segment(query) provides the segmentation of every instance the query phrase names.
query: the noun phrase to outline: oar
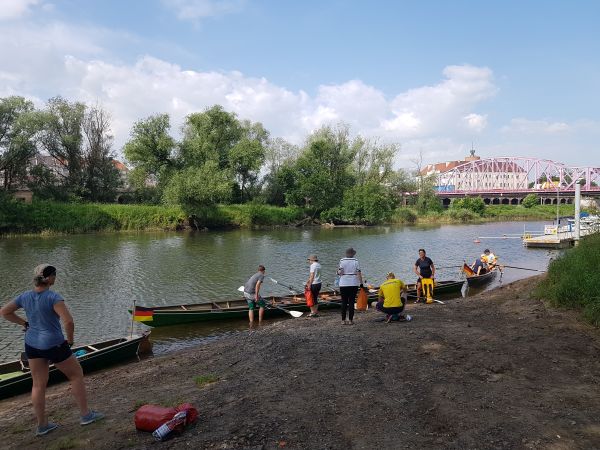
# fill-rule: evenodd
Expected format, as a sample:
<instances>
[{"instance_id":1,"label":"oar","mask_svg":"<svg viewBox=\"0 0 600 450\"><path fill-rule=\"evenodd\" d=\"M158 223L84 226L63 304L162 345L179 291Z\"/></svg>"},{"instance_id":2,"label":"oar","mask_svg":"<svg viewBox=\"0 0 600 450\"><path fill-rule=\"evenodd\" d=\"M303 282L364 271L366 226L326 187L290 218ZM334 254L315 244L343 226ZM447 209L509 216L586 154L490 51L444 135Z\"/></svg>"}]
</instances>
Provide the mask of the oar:
<instances>
[{"instance_id":1,"label":"oar","mask_svg":"<svg viewBox=\"0 0 600 450\"><path fill-rule=\"evenodd\" d=\"M421 296L421 297L412 294L408 294L407 297L418 298L422 298L426 300L426 297ZM446 303L440 300L434 299L430 299L437 303L445 305L444 304Z\"/></svg>"},{"instance_id":2,"label":"oar","mask_svg":"<svg viewBox=\"0 0 600 450\"><path fill-rule=\"evenodd\" d=\"M285 312L295 318L300 318L303 314L303 312L297 311L290 311L282 307L275 305L267 305L267 307L274 308L278 309ZM240 286L237 291L244 292L244 286Z\"/></svg>"},{"instance_id":3,"label":"oar","mask_svg":"<svg viewBox=\"0 0 600 450\"><path fill-rule=\"evenodd\" d=\"M278 281L272 278L268 278L275 284L280 285L286 288L292 293L296 295L299 295L300 291L291 286L281 283Z\"/></svg>"},{"instance_id":4,"label":"oar","mask_svg":"<svg viewBox=\"0 0 600 450\"><path fill-rule=\"evenodd\" d=\"M546 273L546 271L535 269L520 267L506 265L502 265L503 268L511 268L523 270L539 272L544 273Z\"/></svg>"}]
</instances>

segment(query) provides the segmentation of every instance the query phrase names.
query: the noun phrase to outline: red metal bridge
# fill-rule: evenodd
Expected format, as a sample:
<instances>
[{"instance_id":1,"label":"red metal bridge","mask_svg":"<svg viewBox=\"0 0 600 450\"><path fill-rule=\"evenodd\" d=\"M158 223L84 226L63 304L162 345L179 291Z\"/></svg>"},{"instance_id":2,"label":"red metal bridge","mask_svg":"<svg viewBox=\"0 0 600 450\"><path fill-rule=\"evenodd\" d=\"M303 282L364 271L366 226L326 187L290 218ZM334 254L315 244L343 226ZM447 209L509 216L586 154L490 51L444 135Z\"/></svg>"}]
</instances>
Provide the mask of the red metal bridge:
<instances>
[{"instance_id":1,"label":"red metal bridge","mask_svg":"<svg viewBox=\"0 0 600 450\"><path fill-rule=\"evenodd\" d=\"M532 193L539 195L543 203L549 204L564 203L571 203L574 196L576 182L580 182L582 195L600 197L600 167L572 167L565 164L543 159L520 157L499 157L468 161L447 171L436 174L438 195L443 199L445 203L449 203L451 198L470 196L481 196L486 203L499 204L519 204L525 196Z\"/></svg>"}]
</instances>

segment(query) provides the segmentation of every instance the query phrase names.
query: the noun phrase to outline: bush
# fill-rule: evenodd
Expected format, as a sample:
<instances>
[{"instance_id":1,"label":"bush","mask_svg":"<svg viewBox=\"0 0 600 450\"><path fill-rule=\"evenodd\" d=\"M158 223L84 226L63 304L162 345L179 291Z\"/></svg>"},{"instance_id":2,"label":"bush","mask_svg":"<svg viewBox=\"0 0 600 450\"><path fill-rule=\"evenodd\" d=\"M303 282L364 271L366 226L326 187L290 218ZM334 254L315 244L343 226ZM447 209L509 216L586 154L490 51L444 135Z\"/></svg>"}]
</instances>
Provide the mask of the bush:
<instances>
[{"instance_id":1,"label":"bush","mask_svg":"<svg viewBox=\"0 0 600 450\"><path fill-rule=\"evenodd\" d=\"M480 217L477 213L469 209L463 208L456 208L452 207L454 208L449 209L446 214L451 218L458 221L463 222L468 222L476 220Z\"/></svg>"},{"instance_id":2,"label":"bush","mask_svg":"<svg viewBox=\"0 0 600 450\"><path fill-rule=\"evenodd\" d=\"M328 221L338 224L343 223L372 225L381 223L390 219L394 205L394 202L388 194L383 186L376 184L366 184L353 187L345 192L342 204L322 212L320 216L322 220Z\"/></svg>"},{"instance_id":3,"label":"bush","mask_svg":"<svg viewBox=\"0 0 600 450\"><path fill-rule=\"evenodd\" d=\"M479 215L483 215L485 211L485 203L481 197L467 197L459 199L454 199L452 202L452 209L461 210L468 210L473 212Z\"/></svg>"},{"instance_id":4,"label":"bush","mask_svg":"<svg viewBox=\"0 0 600 450\"><path fill-rule=\"evenodd\" d=\"M539 197L535 194L528 194L523 200L521 204L522 206L526 208L530 208L540 204L540 202Z\"/></svg>"},{"instance_id":5,"label":"bush","mask_svg":"<svg viewBox=\"0 0 600 450\"><path fill-rule=\"evenodd\" d=\"M535 287L534 296L548 300L555 306L581 309L585 318L596 326L600 326L600 277L595 276L589 270L581 270L581 262L585 261L587 267L597 267L600 263L600 234L595 234L584 237L578 246L565 252L562 256L551 262L546 278Z\"/></svg>"},{"instance_id":6,"label":"bush","mask_svg":"<svg viewBox=\"0 0 600 450\"><path fill-rule=\"evenodd\" d=\"M403 207L404 208L399 208L395 210L393 217L393 222L402 223L407 223L411 224L416 222L418 218L418 214L414 209Z\"/></svg>"}]
</instances>

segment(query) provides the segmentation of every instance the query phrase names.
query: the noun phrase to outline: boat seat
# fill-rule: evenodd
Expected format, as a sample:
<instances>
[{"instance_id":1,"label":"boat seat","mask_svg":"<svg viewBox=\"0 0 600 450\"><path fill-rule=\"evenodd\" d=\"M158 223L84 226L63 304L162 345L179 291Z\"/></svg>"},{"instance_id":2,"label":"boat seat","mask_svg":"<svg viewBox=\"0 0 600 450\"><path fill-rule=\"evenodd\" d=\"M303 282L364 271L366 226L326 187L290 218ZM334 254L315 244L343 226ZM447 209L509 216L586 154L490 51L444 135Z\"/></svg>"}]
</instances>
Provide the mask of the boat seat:
<instances>
[{"instance_id":1,"label":"boat seat","mask_svg":"<svg viewBox=\"0 0 600 450\"><path fill-rule=\"evenodd\" d=\"M90 345L85 346L93 351L98 351L98 349Z\"/></svg>"}]
</instances>

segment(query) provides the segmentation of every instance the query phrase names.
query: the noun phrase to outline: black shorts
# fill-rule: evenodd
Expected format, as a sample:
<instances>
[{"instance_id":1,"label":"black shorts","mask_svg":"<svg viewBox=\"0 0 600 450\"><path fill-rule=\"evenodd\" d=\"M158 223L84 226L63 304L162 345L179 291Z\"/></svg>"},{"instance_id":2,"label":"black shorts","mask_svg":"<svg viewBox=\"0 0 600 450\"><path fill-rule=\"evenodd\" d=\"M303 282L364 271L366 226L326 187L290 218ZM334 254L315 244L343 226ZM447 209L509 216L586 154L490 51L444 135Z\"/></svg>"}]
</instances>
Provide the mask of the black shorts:
<instances>
[{"instance_id":1,"label":"black shorts","mask_svg":"<svg viewBox=\"0 0 600 450\"><path fill-rule=\"evenodd\" d=\"M313 298L316 304L318 302L318 298L322 285L322 283L316 283L318 284L313 284L310 286L310 290L312 294Z\"/></svg>"},{"instance_id":2,"label":"black shorts","mask_svg":"<svg viewBox=\"0 0 600 450\"><path fill-rule=\"evenodd\" d=\"M25 343L25 352L28 359L45 359L53 363L59 363L64 361L69 358L73 354L66 340L63 343L57 346L53 347L49 349L41 350L30 346Z\"/></svg>"}]
</instances>

